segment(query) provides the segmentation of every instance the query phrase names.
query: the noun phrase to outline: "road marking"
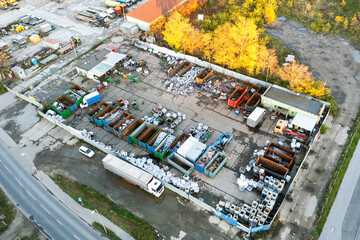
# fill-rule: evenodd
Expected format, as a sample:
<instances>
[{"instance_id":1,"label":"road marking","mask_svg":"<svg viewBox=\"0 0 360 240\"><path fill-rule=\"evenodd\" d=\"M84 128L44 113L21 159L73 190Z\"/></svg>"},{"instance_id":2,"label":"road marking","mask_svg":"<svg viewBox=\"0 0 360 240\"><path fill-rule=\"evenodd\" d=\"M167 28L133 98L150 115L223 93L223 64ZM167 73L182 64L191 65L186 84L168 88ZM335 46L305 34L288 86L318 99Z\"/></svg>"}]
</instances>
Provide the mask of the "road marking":
<instances>
[{"instance_id":1,"label":"road marking","mask_svg":"<svg viewBox=\"0 0 360 240\"><path fill-rule=\"evenodd\" d=\"M76 239L80 240L75 234L73 235Z\"/></svg>"},{"instance_id":2,"label":"road marking","mask_svg":"<svg viewBox=\"0 0 360 240\"><path fill-rule=\"evenodd\" d=\"M61 225L63 225L60 221L56 219L57 222Z\"/></svg>"},{"instance_id":3,"label":"road marking","mask_svg":"<svg viewBox=\"0 0 360 240\"><path fill-rule=\"evenodd\" d=\"M50 216L51 214L45 207L40 204L41 208L42 207Z\"/></svg>"},{"instance_id":4,"label":"road marking","mask_svg":"<svg viewBox=\"0 0 360 240\"><path fill-rule=\"evenodd\" d=\"M23 186L19 180L15 177L15 179L23 188Z\"/></svg>"},{"instance_id":5,"label":"road marking","mask_svg":"<svg viewBox=\"0 0 360 240\"><path fill-rule=\"evenodd\" d=\"M11 175L12 173L6 166L5 164L4 166Z\"/></svg>"},{"instance_id":6,"label":"road marking","mask_svg":"<svg viewBox=\"0 0 360 240\"><path fill-rule=\"evenodd\" d=\"M26 190L26 191L28 194L29 195L35 200L37 199L31 194L31 193Z\"/></svg>"}]
</instances>

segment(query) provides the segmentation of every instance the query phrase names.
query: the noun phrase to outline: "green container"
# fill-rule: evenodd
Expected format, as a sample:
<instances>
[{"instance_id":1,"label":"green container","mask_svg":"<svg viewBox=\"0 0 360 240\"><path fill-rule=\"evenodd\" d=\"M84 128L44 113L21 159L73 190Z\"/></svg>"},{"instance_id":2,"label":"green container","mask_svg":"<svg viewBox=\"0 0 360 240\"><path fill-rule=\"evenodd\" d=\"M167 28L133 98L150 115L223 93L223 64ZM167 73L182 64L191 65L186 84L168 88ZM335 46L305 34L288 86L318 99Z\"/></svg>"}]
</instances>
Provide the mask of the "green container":
<instances>
[{"instance_id":1,"label":"green container","mask_svg":"<svg viewBox=\"0 0 360 240\"><path fill-rule=\"evenodd\" d=\"M138 145L138 140L142 135L148 129L153 125L147 122L143 122L138 128L129 135L129 142L131 142L137 145Z\"/></svg>"},{"instance_id":2,"label":"green container","mask_svg":"<svg viewBox=\"0 0 360 240\"><path fill-rule=\"evenodd\" d=\"M50 103L50 108L63 117L64 119L70 116L71 114L71 113L70 109L65 106L64 107L64 111L61 111L54 107L53 104L55 102L60 102L57 100L54 101Z\"/></svg>"},{"instance_id":3,"label":"green container","mask_svg":"<svg viewBox=\"0 0 360 240\"><path fill-rule=\"evenodd\" d=\"M164 159L167 155L169 151L169 147L165 149L163 152L160 152L160 150L165 143L167 139L168 138L172 135L168 134L155 150L154 153L155 156L161 159ZM172 144L168 145L170 146ZM174 140L176 139L175 137Z\"/></svg>"},{"instance_id":4,"label":"green container","mask_svg":"<svg viewBox=\"0 0 360 240\"><path fill-rule=\"evenodd\" d=\"M82 96L76 92L70 89L70 90L65 91L63 95L67 96L69 98L74 101L77 105L78 106L79 106L83 99L83 96ZM73 96L72 94L76 95L78 99L77 101L74 97L70 97Z\"/></svg>"}]
</instances>

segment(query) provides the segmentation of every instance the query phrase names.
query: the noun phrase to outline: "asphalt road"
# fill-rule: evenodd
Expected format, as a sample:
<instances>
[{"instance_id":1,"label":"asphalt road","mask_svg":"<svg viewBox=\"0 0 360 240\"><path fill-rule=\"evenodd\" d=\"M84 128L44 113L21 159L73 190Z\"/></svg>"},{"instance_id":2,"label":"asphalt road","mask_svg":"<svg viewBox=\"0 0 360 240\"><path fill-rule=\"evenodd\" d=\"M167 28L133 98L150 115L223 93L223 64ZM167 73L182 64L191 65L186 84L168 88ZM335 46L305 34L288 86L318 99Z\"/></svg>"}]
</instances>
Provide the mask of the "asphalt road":
<instances>
[{"instance_id":1,"label":"asphalt road","mask_svg":"<svg viewBox=\"0 0 360 240\"><path fill-rule=\"evenodd\" d=\"M52 239L66 240L81 240L104 239L99 233L72 212L57 199L52 195L34 178L21 166L7 147L0 141L0 186L18 208L30 221L34 221L38 225L40 230Z\"/></svg>"},{"instance_id":2,"label":"asphalt road","mask_svg":"<svg viewBox=\"0 0 360 240\"><path fill-rule=\"evenodd\" d=\"M360 240L360 213L359 209L360 201L360 153L360 143L359 143L354 153L343 180L336 198L323 229L320 240Z\"/></svg>"}]
</instances>

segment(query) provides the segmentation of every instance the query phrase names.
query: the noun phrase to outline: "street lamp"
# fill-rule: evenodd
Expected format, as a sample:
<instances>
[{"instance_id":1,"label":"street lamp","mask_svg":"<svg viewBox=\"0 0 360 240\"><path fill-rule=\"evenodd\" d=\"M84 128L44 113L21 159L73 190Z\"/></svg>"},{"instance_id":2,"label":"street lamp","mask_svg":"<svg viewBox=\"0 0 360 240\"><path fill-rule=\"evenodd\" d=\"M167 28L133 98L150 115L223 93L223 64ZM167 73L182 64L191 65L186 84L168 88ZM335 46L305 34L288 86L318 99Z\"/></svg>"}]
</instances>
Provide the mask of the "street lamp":
<instances>
[{"instance_id":1,"label":"street lamp","mask_svg":"<svg viewBox=\"0 0 360 240\"><path fill-rule=\"evenodd\" d=\"M24 156L26 155L28 157L29 161L29 169L31 174L33 174L31 165L32 161L28 154L26 153L22 153L19 155Z\"/></svg>"},{"instance_id":2,"label":"street lamp","mask_svg":"<svg viewBox=\"0 0 360 240\"><path fill-rule=\"evenodd\" d=\"M94 214L96 212L97 213L103 227L105 232L108 233L106 229L100 216L100 215L96 209L92 211L91 214Z\"/></svg>"}]
</instances>

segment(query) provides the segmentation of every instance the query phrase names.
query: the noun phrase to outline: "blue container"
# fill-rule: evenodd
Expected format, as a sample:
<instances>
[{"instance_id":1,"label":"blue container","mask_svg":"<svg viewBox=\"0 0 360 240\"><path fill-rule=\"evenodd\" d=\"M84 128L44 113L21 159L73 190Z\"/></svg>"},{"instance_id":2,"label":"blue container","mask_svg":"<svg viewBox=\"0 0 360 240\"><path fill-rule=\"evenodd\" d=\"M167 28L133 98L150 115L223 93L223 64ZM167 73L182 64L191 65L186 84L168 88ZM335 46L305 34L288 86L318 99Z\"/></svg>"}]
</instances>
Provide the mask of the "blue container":
<instances>
[{"instance_id":1,"label":"blue container","mask_svg":"<svg viewBox=\"0 0 360 240\"><path fill-rule=\"evenodd\" d=\"M212 178L214 178L216 174L217 174L227 161L227 155L222 153L223 152L218 152L211 160L207 165L204 170L204 173L208 176ZM218 157L223 157L223 159L219 166L213 171L210 171L209 168L212 164Z\"/></svg>"},{"instance_id":2,"label":"blue container","mask_svg":"<svg viewBox=\"0 0 360 240\"><path fill-rule=\"evenodd\" d=\"M102 126L103 124L102 120L101 118L105 116L107 113L111 112L114 108L114 106L110 105L107 106L97 114L94 118L95 123L99 126Z\"/></svg>"},{"instance_id":3,"label":"blue container","mask_svg":"<svg viewBox=\"0 0 360 240\"><path fill-rule=\"evenodd\" d=\"M101 102L98 104L88 112L87 113L87 117L90 121L94 122L94 118L97 113L98 113L100 109L101 108L99 107L104 105L106 108L107 104L105 102Z\"/></svg>"},{"instance_id":4,"label":"blue container","mask_svg":"<svg viewBox=\"0 0 360 240\"><path fill-rule=\"evenodd\" d=\"M34 58L32 59L31 60L31 61L34 66L38 66L38 61Z\"/></svg>"},{"instance_id":5,"label":"blue container","mask_svg":"<svg viewBox=\"0 0 360 240\"><path fill-rule=\"evenodd\" d=\"M174 150L173 150L175 146L176 146L178 142L182 141L185 137L187 140L190 136L190 135L184 132L170 145L169 150L169 152L170 154L174 152Z\"/></svg>"},{"instance_id":6,"label":"blue container","mask_svg":"<svg viewBox=\"0 0 360 240\"><path fill-rule=\"evenodd\" d=\"M135 120L135 117L132 115L128 115L126 118L121 121L116 125L115 125L113 129L114 129L114 133L118 138L122 138L124 136L123 131L127 129L126 128L130 126L131 124L124 129L122 131L120 128L123 124L124 122L125 124L125 121L133 119Z\"/></svg>"},{"instance_id":7,"label":"blue container","mask_svg":"<svg viewBox=\"0 0 360 240\"><path fill-rule=\"evenodd\" d=\"M106 115L104 117L102 120L103 125L106 126L113 120L118 116L125 111L123 108L118 107L116 108ZM112 118L109 117L114 114L116 113L116 115Z\"/></svg>"},{"instance_id":8,"label":"blue container","mask_svg":"<svg viewBox=\"0 0 360 240\"><path fill-rule=\"evenodd\" d=\"M166 138L169 133L166 131L162 129L156 133L151 139L148 143L147 146L147 150L154 154L155 150L157 146L154 146L154 144L156 140L161 132L165 132L166 133L159 143L159 144Z\"/></svg>"},{"instance_id":9,"label":"blue container","mask_svg":"<svg viewBox=\"0 0 360 240\"><path fill-rule=\"evenodd\" d=\"M169 164L173 166L180 171L186 175L190 175L194 170L195 169L194 164L187 160L183 157L180 155L176 153L171 153L167 158ZM186 166L188 167L185 167Z\"/></svg>"},{"instance_id":10,"label":"blue container","mask_svg":"<svg viewBox=\"0 0 360 240\"><path fill-rule=\"evenodd\" d=\"M142 134L138 140L138 145L143 148L146 149L147 149L147 143L151 140L154 135L156 135L159 130L159 128L155 126L151 126L147 131Z\"/></svg>"},{"instance_id":11,"label":"blue container","mask_svg":"<svg viewBox=\"0 0 360 240\"><path fill-rule=\"evenodd\" d=\"M195 165L196 170L198 170L200 172L204 173L205 169L206 165L207 167L208 162L210 162L212 158L210 159L205 159L205 157L212 148L213 146L214 145L210 146L196 162ZM214 155L215 157L215 154Z\"/></svg>"},{"instance_id":12,"label":"blue container","mask_svg":"<svg viewBox=\"0 0 360 240\"><path fill-rule=\"evenodd\" d=\"M130 134L142 124L145 121L141 119L137 119L134 121L128 126L123 130L118 132L118 138L123 138L127 139ZM130 116L128 116L134 119L135 119L135 117L131 115Z\"/></svg>"},{"instance_id":13,"label":"blue container","mask_svg":"<svg viewBox=\"0 0 360 240\"><path fill-rule=\"evenodd\" d=\"M111 132L114 133L114 127L126 117L130 115L126 112L122 112L121 114L116 117L106 125L107 129Z\"/></svg>"}]
</instances>

